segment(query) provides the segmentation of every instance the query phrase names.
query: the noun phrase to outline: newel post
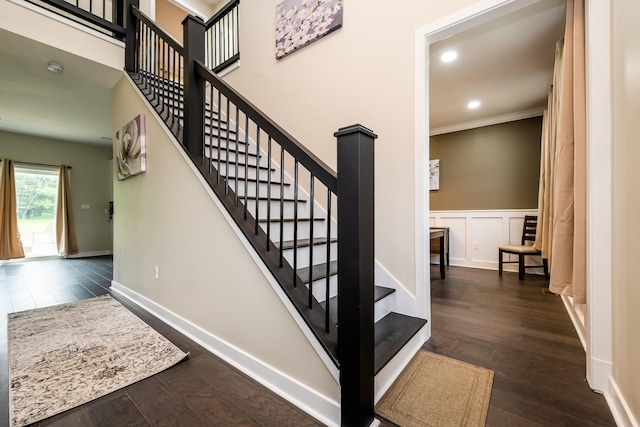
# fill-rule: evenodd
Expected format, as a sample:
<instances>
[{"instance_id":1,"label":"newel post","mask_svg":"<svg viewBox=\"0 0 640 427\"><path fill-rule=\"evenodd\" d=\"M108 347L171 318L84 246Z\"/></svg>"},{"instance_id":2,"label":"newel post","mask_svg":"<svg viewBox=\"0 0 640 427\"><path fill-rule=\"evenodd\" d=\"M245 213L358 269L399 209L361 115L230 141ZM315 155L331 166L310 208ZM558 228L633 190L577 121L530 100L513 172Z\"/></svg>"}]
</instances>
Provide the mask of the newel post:
<instances>
[{"instance_id":1,"label":"newel post","mask_svg":"<svg viewBox=\"0 0 640 427\"><path fill-rule=\"evenodd\" d=\"M184 65L184 95L183 144L191 154L201 154L204 140L204 107L205 103L204 90L204 80L197 73L195 67L195 60L205 61L205 24L201 18L189 15L183 21Z\"/></svg>"},{"instance_id":2,"label":"newel post","mask_svg":"<svg viewBox=\"0 0 640 427\"><path fill-rule=\"evenodd\" d=\"M113 3L120 5L119 9L119 17L116 18L116 21L121 22L123 21L122 16L123 12L126 21L125 34L125 69L129 72L134 73L138 71L136 68L136 55L138 48L138 40L136 40L136 35L138 26L136 17L133 13L133 8L139 8L139 0L126 0L124 9L122 6L122 1L117 1Z\"/></svg>"},{"instance_id":3,"label":"newel post","mask_svg":"<svg viewBox=\"0 0 640 427\"><path fill-rule=\"evenodd\" d=\"M339 129L334 135L337 139L338 184L337 188L338 206L338 354L340 365L341 397L341 422L343 426L369 426L373 420L374 414L374 210L374 140L378 137L372 131L359 124Z\"/></svg>"}]
</instances>

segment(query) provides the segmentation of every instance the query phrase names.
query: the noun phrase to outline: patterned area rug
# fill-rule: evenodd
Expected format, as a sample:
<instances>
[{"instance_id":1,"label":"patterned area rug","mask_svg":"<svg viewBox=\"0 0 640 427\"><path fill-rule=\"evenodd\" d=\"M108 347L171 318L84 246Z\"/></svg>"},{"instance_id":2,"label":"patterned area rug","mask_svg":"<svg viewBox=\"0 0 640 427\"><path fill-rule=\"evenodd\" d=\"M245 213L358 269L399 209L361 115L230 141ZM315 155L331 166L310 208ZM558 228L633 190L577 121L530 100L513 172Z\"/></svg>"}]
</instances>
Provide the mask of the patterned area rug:
<instances>
[{"instance_id":1,"label":"patterned area rug","mask_svg":"<svg viewBox=\"0 0 640 427\"><path fill-rule=\"evenodd\" d=\"M420 350L376 406L376 414L402 427L440 427L444 426L457 427L481 427L485 425L492 387L494 372L490 370L426 351Z\"/></svg>"},{"instance_id":2,"label":"patterned area rug","mask_svg":"<svg viewBox=\"0 0 640 427\"><path fill-rule=\"evenodd\" d=\"M8 323L10 370L10 410L11 426L18 427L33 423L85 403L155 374L174 365L188 356L107 294L96 298L55 306L9 314Z\"/></svg>"}]
</instances>

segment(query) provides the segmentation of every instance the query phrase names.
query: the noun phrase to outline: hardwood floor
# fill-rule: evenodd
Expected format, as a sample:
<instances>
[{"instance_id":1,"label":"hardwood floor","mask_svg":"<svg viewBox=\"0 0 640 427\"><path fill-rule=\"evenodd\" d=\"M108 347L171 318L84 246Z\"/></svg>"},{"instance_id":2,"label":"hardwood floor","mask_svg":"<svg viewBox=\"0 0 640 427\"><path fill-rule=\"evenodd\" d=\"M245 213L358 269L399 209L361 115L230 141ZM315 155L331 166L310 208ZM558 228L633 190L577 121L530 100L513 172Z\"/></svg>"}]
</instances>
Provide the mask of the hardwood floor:
<instances>
[{"instance_id":1,"label":"hardwood floor","mask_svg":"<svg viewBox=\"0 0 640 427\"><path fill-rule=\"evenodd\" d=\"M494 370L495 376L486 426L615 426L614 422L603 397L591 391L585 380L585 354L559 296L543 295L544 279L529 274L523 282L518 281L516 273L505 273L501 279L495 271L447 267L446 279L440 280L438 267L434 265L432 273L432 337L424 349ZM206 426L223 425L316 426L320 423L160 321L125 301L120 302L190 355L188 360L162 373L74 409L35 424L39 426ZM51 260L0 265L0 425L8 425L8 374L6 313L78 300L108 293L112 274L111 257L72 260ZM394 426L383 419L382 426Z\"/></svg>"},{"instance_id":2,"label":"hardwood floor","mask_svg":"<svg viewBox=\"0 0 640 427\"><path fill-rule=\"evenodd\" d=\"M526 275L524 281L519 281L516 273L504 273L501 279L496 271L447 266L446 279L440 281L437 266L432 266L431 276L432 318L432 338L422 347L427 350L480 366L494 370L495 374L486 426L616 426L603 396L592 391L585 380L585 354L574 328L559 296L543 294L542 289L548 286L542 276Z\"/></svg>"},{"instance_id":3,"label":"hardwood floor","mask_svg":"<svg viewBox=\"0 0 640 427\"><path fill-rule=\"evenodd\" d=\"M90 427L97 426L113 427L132 426L214 426L222 425L271 426L322 426L318 421L146 312L114 296L135 314L184 351L190 352L190 357L185 361L159 374L76 408L34 424L38 426ZM9 395L7 348L7 313L79 300L108 293L112 275L112 262L110 256L85 259L33 261L0 266L0 417L0 426L9 426Z\"/></svg>"}]
</instances>

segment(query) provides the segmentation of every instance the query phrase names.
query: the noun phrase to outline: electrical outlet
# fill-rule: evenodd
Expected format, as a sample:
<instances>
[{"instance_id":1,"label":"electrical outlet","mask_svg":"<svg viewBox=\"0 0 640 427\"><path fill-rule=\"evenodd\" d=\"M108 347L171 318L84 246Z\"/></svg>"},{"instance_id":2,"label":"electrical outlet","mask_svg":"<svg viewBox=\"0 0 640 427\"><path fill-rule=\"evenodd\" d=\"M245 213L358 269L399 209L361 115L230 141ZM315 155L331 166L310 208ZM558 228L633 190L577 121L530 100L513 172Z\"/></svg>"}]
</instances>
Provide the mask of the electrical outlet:
<instances>
[{"instance_id":1,"label":"electrical outlet","mask_svg":"<svg viewBox=\"0 0 640 427\"><path fill-rule=\"evenodd\" d=\"M90 209L90 204L82 204L81 207L81 209L86 210Z\"/></svg>"},{"instance_id":2,"label":"electrical outlet","mask_svg":"<svg viewBox=\"0 0 640 427\"><path fill-rule=\"evenodd\" d=\"M159 277L159 268L158 266L154 266L155 279L158 279Z\"/></svg>"},{"instance_id":3,"label":"electrical outlet","mask_svg":"<svg viewBox=\"0 0 640 427\"><path fill-rule=\"evenodd\" d=\"M474 250L478 250L478 242L474 242L473 247Z\"/></svg>"}]
</instances>

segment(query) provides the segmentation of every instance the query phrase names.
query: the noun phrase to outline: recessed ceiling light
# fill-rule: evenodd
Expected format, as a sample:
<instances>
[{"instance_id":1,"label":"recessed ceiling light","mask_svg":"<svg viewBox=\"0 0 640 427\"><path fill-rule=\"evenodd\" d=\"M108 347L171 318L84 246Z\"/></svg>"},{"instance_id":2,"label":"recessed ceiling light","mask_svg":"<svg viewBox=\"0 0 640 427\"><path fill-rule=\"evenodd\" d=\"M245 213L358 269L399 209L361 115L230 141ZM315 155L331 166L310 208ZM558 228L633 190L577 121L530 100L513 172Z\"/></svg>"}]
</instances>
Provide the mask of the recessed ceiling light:
<instances>
[{"instance_id":1,"label":"recessed ceiling light","mask_svg":"<svg viewBox=\"0 0 640 427\"><path fill-rule=\"evenodd\" d=\"M47 64L47 69L51 72L55 74L59 74L63 73L64 69L64 67L60 64L52 62L51 62Z\"/></svg>"},{"instance_id":2,"label":"recessed ceiling light","mask_svg":"<svg viewBox=\"0 0 640 427\"><path fill-rule=\"evenodd\" d=\"M473 100L467 104L467 107L470 109L477 109L481 105L480 101L476 100Z\"/></svg>"},{"instance_id":3,"label":"recessed ceiling light","mask_svg":"<svg viewBox=\"0 0 640 427\"><path fill-rule=\"evenodd\" d=\"M443 62L448 63L453 61L456 60L458 55L456 51L448 51L443 54L442 53L441 59Z\"/></svg>"}]
</instances>

